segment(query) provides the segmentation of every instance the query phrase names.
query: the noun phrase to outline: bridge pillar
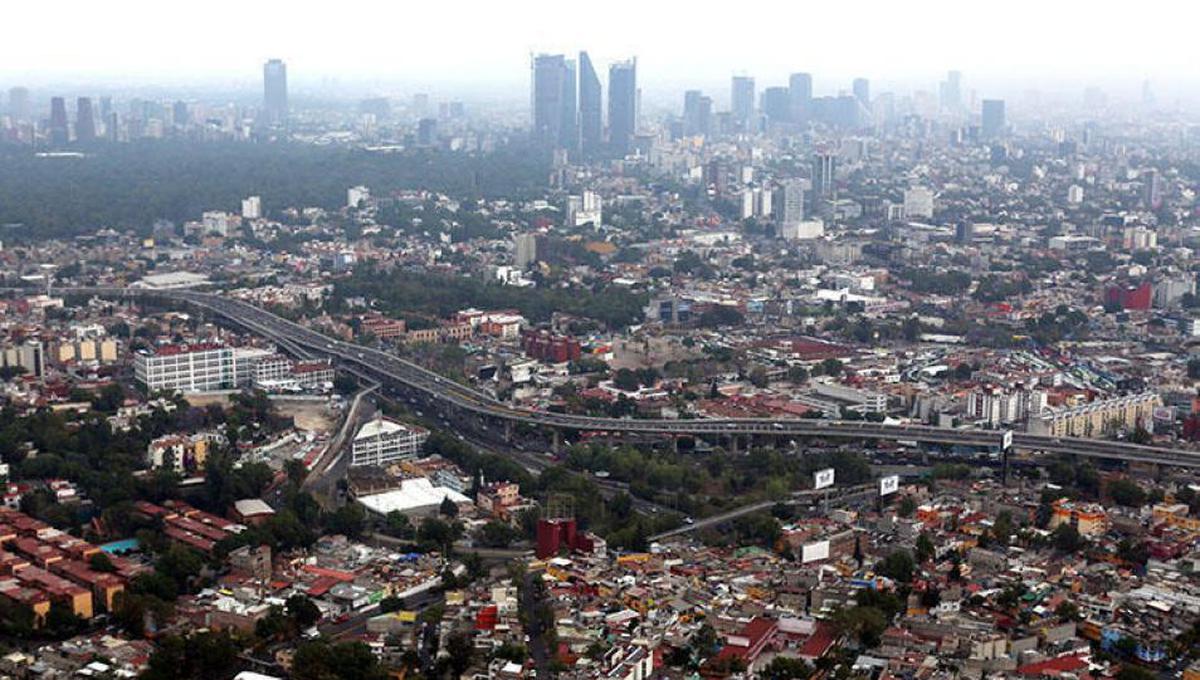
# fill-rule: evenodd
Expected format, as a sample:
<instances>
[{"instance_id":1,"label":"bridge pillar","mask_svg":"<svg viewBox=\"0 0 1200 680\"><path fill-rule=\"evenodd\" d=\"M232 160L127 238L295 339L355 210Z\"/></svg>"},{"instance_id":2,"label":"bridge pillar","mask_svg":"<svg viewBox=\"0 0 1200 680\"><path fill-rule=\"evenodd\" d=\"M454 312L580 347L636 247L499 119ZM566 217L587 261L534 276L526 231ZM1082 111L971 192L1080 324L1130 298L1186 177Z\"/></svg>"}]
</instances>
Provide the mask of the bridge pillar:
<instances>
[{"instance_id":1,"label":"bridge pillar","mask_svg":"<svg viewBox=\"0 0 1200 680\"><path fill-rule=\"evenodd\" d=\"M504 441L511 444L514 436L514 423L509 420L504 420Z\"/></svg>"},{"instance_id":2,"label":"bridge pillar","mask_svg":"<svg viewBox=\"0 0 1200 680\"><path fill-rule=\"evenodd\" d=\"M558 454L561 448L562 442L562 435L560 430L554 427L551 431L551 450L554 454Z\"/></svg>"},{"instance_id":3,"label":"bridge pillar","mask_svg":"<svg viewBox=\"0 0 1200 680\"><path fill-rule=\"evenodd\" d=\"M729 448L731 453L738 453L740 444L739 440L739 436L736 434L731 434L729 437Z\"/></svg>"}]
</instances>

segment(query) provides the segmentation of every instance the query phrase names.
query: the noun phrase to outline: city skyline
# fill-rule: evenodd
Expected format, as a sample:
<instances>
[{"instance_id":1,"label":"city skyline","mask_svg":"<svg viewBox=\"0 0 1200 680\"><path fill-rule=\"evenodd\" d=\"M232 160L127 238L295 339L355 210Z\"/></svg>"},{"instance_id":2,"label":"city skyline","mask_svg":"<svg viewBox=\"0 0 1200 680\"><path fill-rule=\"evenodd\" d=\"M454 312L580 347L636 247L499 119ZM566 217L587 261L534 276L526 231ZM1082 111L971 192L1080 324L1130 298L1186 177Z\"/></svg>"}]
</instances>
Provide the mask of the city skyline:
<instances>
[{"instance_id":1,"label":"city skyline","mask_svg":"<svg viewBox=\"0 0 1200 680\"><path fill-rule=\"evenodd\" d=\"M909 84L923 86L951 67L971 74L973 82L994 89L1119 84L1133 92L1148 77L1166 95L1194 81L1184 20L1162 23L1149 8L1117 22L1102 13L1077 12L1074 8L1019 2L987 17L989 30L983 35L969 13L952 13L946 2L873 6L866 22L857 10L822 7L783 9L746 38L730 32L723 19L702 14L688 17L689 30L678 37L663 29L680 20L677 6L642 7L621 1L585 29L549 17L529 24L514 21L503 9L475 3L458 3L473 19L461 25L446 8L406 7L400 21L426 27L401 41L387 37L391 9L357 6L377 19L359 26L346 38L326 34L326 17L302 8L287 7L289 31L265 32L255 30L282 10L271 2L238 8L240 21L227 22L219 1L215 9L189 20L189 32L220 34L228 47L218 51L177 49L181 36L161 19L118 23L98 9L80 2L76 21L52 41L36 31L14 34L0 50L0 81L3 85L88 82L108 84L244 88L257 84L253 66L277 56L294 68L293 86L308 90L405 85L426 90L436 84L457 91L502 94L518 86L530 53L570 52L585 44L595 62L604 63L636 55L644 68L639 83L649 98L690 89L707 89L737 73L755 77L760 89L797 71L823 74L816 91L847 88L850 79L865 74L879 92ZM86 44L97 31L104 31L107 46L94 55L59 49L60 44ZM626 7L637 10L639 20L608 31ZM11 7L13 24L36 23L30 9ZM848 42L841 31L795 27L832 27L854 23L855 39ZM1023 44L1046 48L1013 49L1005 34L1020 30ZM1096 48L1115 41L1123 46L1118 50Z\"/></svg>"}]
</instances>

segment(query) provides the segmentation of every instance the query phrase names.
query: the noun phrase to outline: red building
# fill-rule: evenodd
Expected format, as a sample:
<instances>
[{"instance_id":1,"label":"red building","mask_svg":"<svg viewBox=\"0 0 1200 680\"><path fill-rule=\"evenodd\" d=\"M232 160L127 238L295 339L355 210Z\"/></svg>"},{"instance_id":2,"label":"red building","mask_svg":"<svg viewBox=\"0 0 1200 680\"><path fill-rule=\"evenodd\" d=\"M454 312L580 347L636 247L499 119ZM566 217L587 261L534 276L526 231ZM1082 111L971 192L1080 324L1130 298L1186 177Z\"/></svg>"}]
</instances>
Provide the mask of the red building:
<instances>
[{"instance_id":1,"label":"red building","mask_svg":"<svg viewBox=\"0 0 1200 680\"><path fill-rule=\"evenodd\" d=\"M539 559L543 559L557 555L562 549L573 550L577 544L577 530L576 521L572 519L540 519L537 526L537 549L536 554Z\"/></svg>"},{"instance_id":2,"label":"red building","mask_svg":"<svg viewBox=\"0 0 1200 680\"><path fill-rule=\"evenodd\" d=\"M550 363L562 363L577 360L581 357L582 351L580 343L575 339L565 336L552 334L543 330L527 329L522 334L522 347L527 356Z\"/></svg>"},{"instance_id":3,"label":"red building","mask_svg":"<svg viewBox=\"0 0 1200 680\"><path fill-rule=\"evenodd\" d=\"M1125 310L1147 310L1151 309L1153 287L1148 281L1136 286L1113 286L1106 289L1105 294L1105 304L1116 304Z\"/></svg>"}]
</instances>

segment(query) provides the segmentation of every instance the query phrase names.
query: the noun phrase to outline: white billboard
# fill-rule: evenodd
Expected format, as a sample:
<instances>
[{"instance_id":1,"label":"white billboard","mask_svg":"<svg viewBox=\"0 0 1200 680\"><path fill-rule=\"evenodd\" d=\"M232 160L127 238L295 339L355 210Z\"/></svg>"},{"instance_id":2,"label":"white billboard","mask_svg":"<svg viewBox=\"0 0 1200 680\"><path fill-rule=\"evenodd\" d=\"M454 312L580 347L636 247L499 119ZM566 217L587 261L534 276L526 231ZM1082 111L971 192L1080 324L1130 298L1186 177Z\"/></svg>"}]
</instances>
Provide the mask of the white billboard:
<instances>
[{"instance_id":1,"label":"white billboard","mask_svg":"<svg viewBox=\"0 0 1200 680\"><path fill-rule=\"evenodd\" d=\"M814 489L821 489L833 486L835 478L835 470L832 468L827 468L825 469L819 470L814 473Z\"/></svg>"},{"instance_id":2,"label":"white billboard","mask_svg":"<svg viewBox=\"0 0 1200 680\"><path fill-rule=\"evenodd\" d=\"M827 559L829 555L830 542L826 540L814 543L802 545L802 563L807 563L819 560Z\"/></svg>"},{"instance_id":3,"label":"white billboard","mask_svg":"<svg viewBox=\"0 0 1200 680\"><path fill-rule=\"evenodd\" d=\"M886 496L898 491L900 482L900 477L896 475L880 478L880 496Z\"/></svg>"},{"instance_id":4,"label":"white billboard","mask_svg":"<svg viewBox=\"0 0 1200 680\"><path fill-rule=\"evenodd\" d=\"M1002 450L1007 450L1012 447L1013 437L1013 430L1007 430L1003 432L1002 446Z\"/></svg>"}]
</instances>

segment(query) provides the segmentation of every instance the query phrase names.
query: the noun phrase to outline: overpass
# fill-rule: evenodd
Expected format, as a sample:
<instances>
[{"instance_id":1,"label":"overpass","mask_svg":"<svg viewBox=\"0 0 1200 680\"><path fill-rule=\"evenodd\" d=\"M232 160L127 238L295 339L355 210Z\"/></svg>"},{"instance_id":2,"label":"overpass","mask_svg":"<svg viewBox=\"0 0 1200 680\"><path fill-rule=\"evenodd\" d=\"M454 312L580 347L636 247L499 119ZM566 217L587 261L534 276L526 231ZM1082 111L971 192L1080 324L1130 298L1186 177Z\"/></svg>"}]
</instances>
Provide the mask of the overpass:
<instances>
[{"instance_id":1,"label":"overpass","mask_svg":"<svg viewBox=\"0 0 1200 680\"><path fill-rule=\"evenodd\" d=\"M57 293L185 305L208 312L274 342L285 349L308 356L327 357L340 365L388 386L413 390L457 415L472 414L504 422L507 427L517 423L553 431L556 436L563 431L580 431L701 436L751 437L755 436L858 439L1000 449L1004 433L993 430L944 428L921 425L806 419L739 418L735 419L619 419L544 412L512 407L472 388L389 353L341 341L278 316L252 304L211 293L183 290L159 290L128 288L80 287L55 289ZM1200 468L1200 451L1091 439L1014 433L1013 446L1018 449L1122 461Z\"/></svg>"}]
</instances>

